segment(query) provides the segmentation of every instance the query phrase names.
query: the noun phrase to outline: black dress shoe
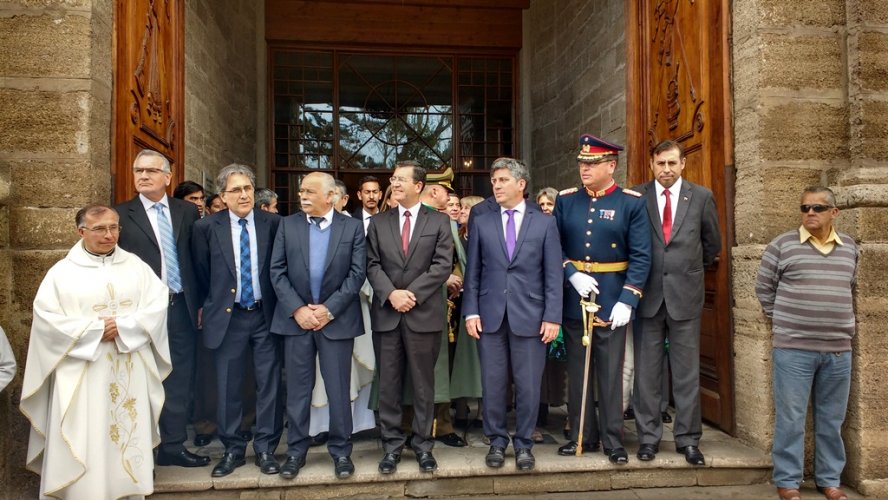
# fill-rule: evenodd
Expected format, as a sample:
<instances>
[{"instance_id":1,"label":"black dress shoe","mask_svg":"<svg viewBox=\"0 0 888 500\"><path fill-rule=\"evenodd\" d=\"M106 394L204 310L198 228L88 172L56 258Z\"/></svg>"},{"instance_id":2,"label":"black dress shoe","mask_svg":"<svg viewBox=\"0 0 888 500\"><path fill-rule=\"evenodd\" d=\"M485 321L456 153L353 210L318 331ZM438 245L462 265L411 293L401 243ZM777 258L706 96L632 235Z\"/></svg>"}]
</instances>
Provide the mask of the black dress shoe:
<instances>
[{"instance_id":1,"label":"black dress shoe","mask_svg":"<svg viewBox=\"0 0 888 500\"><path fill-rule=\"evenodd\" d=\"M213 477L223 477L229 475L238 467L245 465L245 458L242 456L237 456L231 453L225 453L220 461L213 469L211 475Z\"/></svg>"},{"instance_id":2,"label":"black dress shoe","mask_svg":"<svg viewBox=\"0 0 888 500\"><path fill-rule=\"evenodd\" d=\"M305 464L305 456L295 456L289 455L280 469L280 476L285 479L289 480L295 478L298 474L300 470Z\"/></svg>"},{"instance_id":3,"label":"black dress shoe","mask_svg":"<svg viewBox=\"0 0 888 500\"><path fill-rule=\"evenodd\" d=\"M334 471L337 478L341 479L345 479L349 477L354 473L355 469L354 465L352 461L349 456L342 456L334 459Z\"/></svg>"},{"instance_id":4,"label":"black dress shoe","mask_svg":"<svg viewBox=\"0 0 888 500\"><path fill-rule=\"evenodd\" d=\"M504 465L505 455L505 448L498 446L491 446L488 453L485 458L486 465L489 467L496 468L502 467Z\"/></svg>"},{"instance_id":5,"label":"black dress shoe","mask_svg":"<svg viewBox=\"0 0 888 500\"><path fill-rule=\"evenodd\" d=\"M193 444L198 447L207 446L211 442L213 438L213 434L196 434L193 440Z\"/></svg>"},{"instance_id":6,"label":"black dress shoe","mask_svg":"<svg viewBox=\"0 0 888 500\"><path fill-rule=\"evenodd\" d=\"M378 468L379 472L383 474L391 474L395 472L397 468L397 464L399 463L401 458L400 453L386 453L382 459L379 463Z\"/></svg>"},{"instance_id":7,"label":"black dress shoe","mask_svg":"<svg viewBox=\"0 0 888 500\"><path fill-rule=\"evenodd\" d=\"M198 455L187 450L183 450L178 453L173 454L158 450L156 465L161 466L197 467L202 467L208 465L210 462L210 457Z\"/></svg>"},{"instance_id":8,"label":"black dress shoe","mask_svg":"<svg viewBox=\"0 0 888 500\"><path fill-rule=\"evenodd\" d=\"M663 411L661 414L661 419L663 423L672 423L673 420L671 416L667 411Z\"/></svg>"},{"instance_id":9,"label":"black dress shoe","mask_svg":"<svg viewBox=\"0 0 888 500\"><path fill-rule=\"evenodd\" d=\"M420 452L416 454L416 460L419 465L420 472L434 472L437 468L437 462L430 450L425 452Z\"/></svg>"},{"instance_id":10,"label":"black dress shoe","mask_svg":"<svg viewBox=\"0 0 888 500\"><path fill-rule=\"evenodd\" d=\"M624 465L628 463L628 454L624 448L618 448L610 449L604 448L604 454L608 456L609 461L617 465Z\"/></svg>"},{"instance_id":11,"label":"black dress shoe","mask_svg":"<svg viewBox=\"0 0 888 500\"><path fill-rule=\"evenodd\" d=\"M653 460L658 452L658 446L651 444L642 444L639 449L637 453L637 458L642 461L649 461Z\"/></svg>"},{"instance_id":12,"label":"black dress shoe","mask_svg":"<svg viewBox=\"0 0 888 500\"><path fill-rule=\"evenodd\" d=\"M566 444L558 448L558 454L564 456L575 456L577 451L578 445L577 441L571 441ZM589 443L583 443L583 452L596 452L600 450L600 446L598 442L593 444Z\"/></svg>"},{"instance_id":13,"label":"black dress shoe","mask_svg":"<svg viewBox=\"0 0 888 500\"><path fill-rule=\"evenodd\" d=\"M687 462L692 465L699 466L705 466L705 458L704 456L697 446L691 445L686 446L677 448L677 452L684 455Z\"/></svg>"},{"instance_id":14,"label":"black dress shoe","mask_svg":"<svg viewBox=\"0 0 888 500\"><path fill-rule=\"evenodd\" d=\"M516 457L516 466L518 470L523 471L529 471L534 469L535 465L535 459L532 453L531 449L527 448L515 449Z\"/></svg>"},{"instance_id":15,"label":"black dress shoe","mask_svg":"<svg viewBox=\"0 0 888 500\"><path fill-rule=\"evenodd\" d=\"M623 414L623 419L626 420L631 420L635 419L635 414L634 410L630 405Z\"/></svg>"},{"instance_id":16,"label":"black dress shoe","mask_svg":"<svg viewBox=\"0 0 888 500\"><path fill-rule=\"evenodd\" d=\"M260 469L261 473L272 475L280 473L280 466L272 453L263 452L256 455L255 459L255 463Z\"/></svg>"},{"instance_id":17,"label":"black dress shoe","mask_svg":"<svg viewBox=\"0 0 888 500\"><path fill-rule=\"evenodd\" d=\"M311 437L311 441L310 446L314 447L315 446L319 446L325 444L329 439L329 432L323 432Z\"/></svg>"},{"instance_id":18,"label":"black dress shoe","mask_svg":"<svg viewBox=\"0 0 888 500\"><path fill-rule=\"evenodd\" d=\"M455 433L450 433L445 435L436 437L436 440L448 446L455 447L463 447L467 446L466 441L461 437Z\"/></svg>"}]
</instances>

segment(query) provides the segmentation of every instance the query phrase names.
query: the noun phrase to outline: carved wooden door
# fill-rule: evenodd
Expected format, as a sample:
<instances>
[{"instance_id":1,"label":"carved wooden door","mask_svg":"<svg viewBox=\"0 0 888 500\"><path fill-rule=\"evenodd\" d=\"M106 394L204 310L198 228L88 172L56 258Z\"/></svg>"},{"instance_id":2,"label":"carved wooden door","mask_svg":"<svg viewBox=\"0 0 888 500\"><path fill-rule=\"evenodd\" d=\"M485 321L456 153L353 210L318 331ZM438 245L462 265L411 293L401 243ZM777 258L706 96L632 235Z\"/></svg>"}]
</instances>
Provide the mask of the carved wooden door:
<instances>
[{"instance_id":1,"label":"carved wooden door","mask_svg":"<svg viewBox=\"0 0 888 500\"><path fill-rule=\"evenodd\" d=\"M169 159L173 174L172 187L183 179L184 143L184 0L117 0L115 5L114 28L114 110L112 170L115 203L130 199L135 193L133 184L132 161L141 149L150 148L160 152Z\"/></svg>"},{"instance_id":2,"label":"carved wooden door","mask_svg":"<svg viewBox=\"0 0 888 500\"><path fill-rule=\"evenodd\" d=\"M700 342L701 398L703 418L730 433L734 432L732 348L732 326L730 310L730 250L733 244L733 151L730 112L728 37L728 8L726 0L703 1L687 0L641 0L637 2L627 2L629 51L630 55L627 123L630 139L630 157L629 176L633 184L650 180L649 153L658 142L665 139L678 140L684 147L688 156L683 178L711 189L715 196L722 233L722 252L714 268L706 271L706 290Z\"/></svg>"}]
</instances>

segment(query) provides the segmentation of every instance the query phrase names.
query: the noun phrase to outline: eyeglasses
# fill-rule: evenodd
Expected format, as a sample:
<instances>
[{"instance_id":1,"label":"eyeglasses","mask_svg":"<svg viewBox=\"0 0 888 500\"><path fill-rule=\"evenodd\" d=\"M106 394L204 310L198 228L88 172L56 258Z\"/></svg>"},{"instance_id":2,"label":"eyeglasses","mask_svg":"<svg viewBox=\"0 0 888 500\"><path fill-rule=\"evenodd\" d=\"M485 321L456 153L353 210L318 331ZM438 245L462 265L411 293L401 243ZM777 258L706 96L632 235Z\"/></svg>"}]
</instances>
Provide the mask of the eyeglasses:
<instances>
[{"instance_id":1,"label":"eyeglasses","mask_svg":"<svg viewBox=\"0 0 888 500\"><path fill-rule=\"evenodd\" d=\"M239 195L240 193L249 194L254 191L254 187L251 185L244 185L246 186L237 187L233 189L224 191L222 192L235 195Z\"/></svg>"},{"instance_id":2,"label":"eyeglasses","mask_svg":"<svg viewBox=\"0 0 888 500\"><path fill-rule=\"evenodd\" d=\"M403 183L407 183L412 184L416 182L411 178L409 178L401 176L392 176L390 179L390 183L396 183L394 182Z\"/></svg>"},{"instance_id":3,"label":"eyeglasses","mask_svg":"<svg viewBox=\"0 0 888 500\"><path fill-rule=\"evenodd\" d=\"M835 207L829 205L815 204L803 204L799 206L802 213L808 213L811 209L816 213L822 213Z\"/></svg>"},{"instance_id":4,"label":"eyeglasses","mask_svg":"<svg viewBox=\"0 0 888 500\"><path fill-rule=\"evenodd\" d=\"M161 169L153 168L134 168L133 170L136 177L146 174L151 176L160 174L165 173L169 173L166 171Z\"/></svg>"},{"instance_id":5,"label":"eyeglasses","mask_svg":"<svg viewBox=\"0 0 888 500\"><path fill-rule=\"evenodd\" d=\"M118 225L113 225L109 226L100 226L89 228L90 227L81 226L82 229L93 232L95 234L99 234L103 235L109 232L113 234L116 234L120 232L122 226Z\"/></svg>"}]
</instances>

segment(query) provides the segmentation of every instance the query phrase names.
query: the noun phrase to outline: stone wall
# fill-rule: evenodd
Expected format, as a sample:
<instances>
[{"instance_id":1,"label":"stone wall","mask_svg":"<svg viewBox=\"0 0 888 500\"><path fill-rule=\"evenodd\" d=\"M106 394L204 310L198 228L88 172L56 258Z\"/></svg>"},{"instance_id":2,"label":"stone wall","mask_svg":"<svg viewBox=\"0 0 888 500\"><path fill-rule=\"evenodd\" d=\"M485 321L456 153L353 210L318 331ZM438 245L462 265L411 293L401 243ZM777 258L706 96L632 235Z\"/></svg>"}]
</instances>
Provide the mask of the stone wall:
<instances>
[{"instance_id":1,"label":"stone wall","mask_svg":"<svg viewBox=\"0 0 888 500\"><path fill-rule=\"evenodd\" d=\"M257 160L257 143L257 93L259 86L266 83L257 79L257 40L264 38L264 33L257 37L257 28L264 20L261 2L250 0L190 0L185 3L186 17L185 38L185 179L203 183L204 179L212 180L220 168L235 161L255 167Z\"/></svg>"},{"instance_id":2,"label":"stone wall","mask_svg":"<svg viewBox=\"0 0 888 500\"><path fill-rule=\"evenodd\" d=\"M561 189L578 185L576 165L577 139L580 134L589 133L620 144L626 144L626 50L624 1L614 0L591 1L585 0L533 0L524 15L525 31L521 62L522 101L520 121L523 132L522 154L532 167L534 189L551 186ZM618 183L623 183L626 177L625 157L621 157L616 176Z\"/></svg>"},{"instance_id":3,"label":"stone wall","mask_svg":"<svg viewBox=\"0 0 888 500\"><path fill-rule=\"evenodd\" d=\"M808 184L825 184L835 189L842 212L837 225L860 241L861 255L857 289L858 335L855 341L852 389L844 435L849 458L844 478L866 495L888 496L888 442L883 437L888 429L888 416L882 409L888 393L883 377L886 372L888 305L885 271L888 261L888 99L888 4L884 1L833 0L815 2L802 0L746 0L733 2L734 129L737 176L735 212L736 247L734 253L735 380L738 436L766 450L770 447L773 424L773 404L770 397L771 334L752 289L762 249L776 234L801 224L797 208L801 190Z\"/></svg>"},{"instance_id":4,"label":"stone wall","mask_svg":"<svg viewBox=\"0 0 888 500\"><path fill-rule=\"evenodd\" d=\"M38 477L23 470L29 425L18 410L24 361L26 356L33 296L48 267L64 255L66 249L78 239L74 226L74 212L88 202L108 200L110 191L111 61L112 0L6 0L0 3L0 100L0 318L19 362L19 374L0 397L0 484L4 485L0 494L19 499L35 491Z\"/></svg>"}]
</instances>

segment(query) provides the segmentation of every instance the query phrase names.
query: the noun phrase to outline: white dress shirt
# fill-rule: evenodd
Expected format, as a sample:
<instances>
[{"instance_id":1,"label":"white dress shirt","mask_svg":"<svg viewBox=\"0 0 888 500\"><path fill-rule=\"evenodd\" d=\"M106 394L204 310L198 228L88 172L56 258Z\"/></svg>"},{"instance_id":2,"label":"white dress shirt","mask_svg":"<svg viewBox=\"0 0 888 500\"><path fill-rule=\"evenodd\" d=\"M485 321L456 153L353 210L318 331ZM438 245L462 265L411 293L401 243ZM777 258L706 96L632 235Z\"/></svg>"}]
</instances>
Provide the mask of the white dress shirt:
<instances>
[{"instance_id":1,"label":"white dress shirt","mask_svg":"<svg viewBox=\"0 0 888 500\"><path fill-rule=\"evenodd\" d=\"M412 240L412 235L416 226L419 209L422 203L418 203L411 207L406 208L400 205L398 206L399 214L399 235L403 228L405 217L405 212L409 211L411 215L409 240L408 241Z\"/></svg>"},{"instance_id":2,"label":"white dress shirt","mask_svg":"<svg viewBox=\"0 0 888 500\"><path fill-rule=\"evenodd\" d=\"M526 202L522 200L520 203L513 208L514 212L512 217L514 218L516 242L517 244L517 239L523 219L523 217L526 212ZM506 213L507 209L501 206L502 225L503 229L504 240L506 239L507 231L506 233L507 228L508 216Z\"/></svg>"},{"instance_id":3,"label":"white dress shirt","mask_svg":"<svg viewBox=\"0 0 888 500\"><path fill-rule=\"evenodd\" d=\"M258 301L262 299L259 278L259 274L257 238L255 222L255 209L244 217L247 221L247 229L250 241L250 259L252 274L254 300ZM234 260L237 277L237 290L234 302L241 303L240 269L240 254L241 248L240 244L241 226L239 222L240 217L229 209L230 225L234 255Z\"/></svg>"},{"instance_id":4,"label":"white dress shirt","mask_svg":"<svg viewBox=\"0 0 888 500\"><path fill-rule=\"evenodd\" d=\"M326 214L322 216L323 218L319 225L319 229L324 229L328 227L332 224L332 221L334 209L332 207ZM313 223L311 218L316 216L310 216L306 214L306 219L310 225Z\"/></svg>"},{"instance_id":5,"label":"white dress shirt","mask_svg":"<svg viewBox=\"0 0 888 500\"><path fill-rule=\"evenodd\" d=\"M667 190L670 192L671 208L671 220L674 226L675 220L675 215L677 211L677 206L679 201L678 197L681 191L682 179L680 176L673 185ZM660 216L661 224L662 224L666 198L664 194L663 194L666 190L659 182L655 181L655 185L657 197L658 212Z\"/></svg>"},{"instance_id":6,"label":"white dress shirt","mask_svg":"<svg viewBox=\"0 0 888 500\"><path fill-rule=\"evenodd\" d=\"M371 214L362 208L361 213L362 220L365 236L366 234L369 226L370 220L371 217L376 214Z\"/></svg>"}]
</instances>

